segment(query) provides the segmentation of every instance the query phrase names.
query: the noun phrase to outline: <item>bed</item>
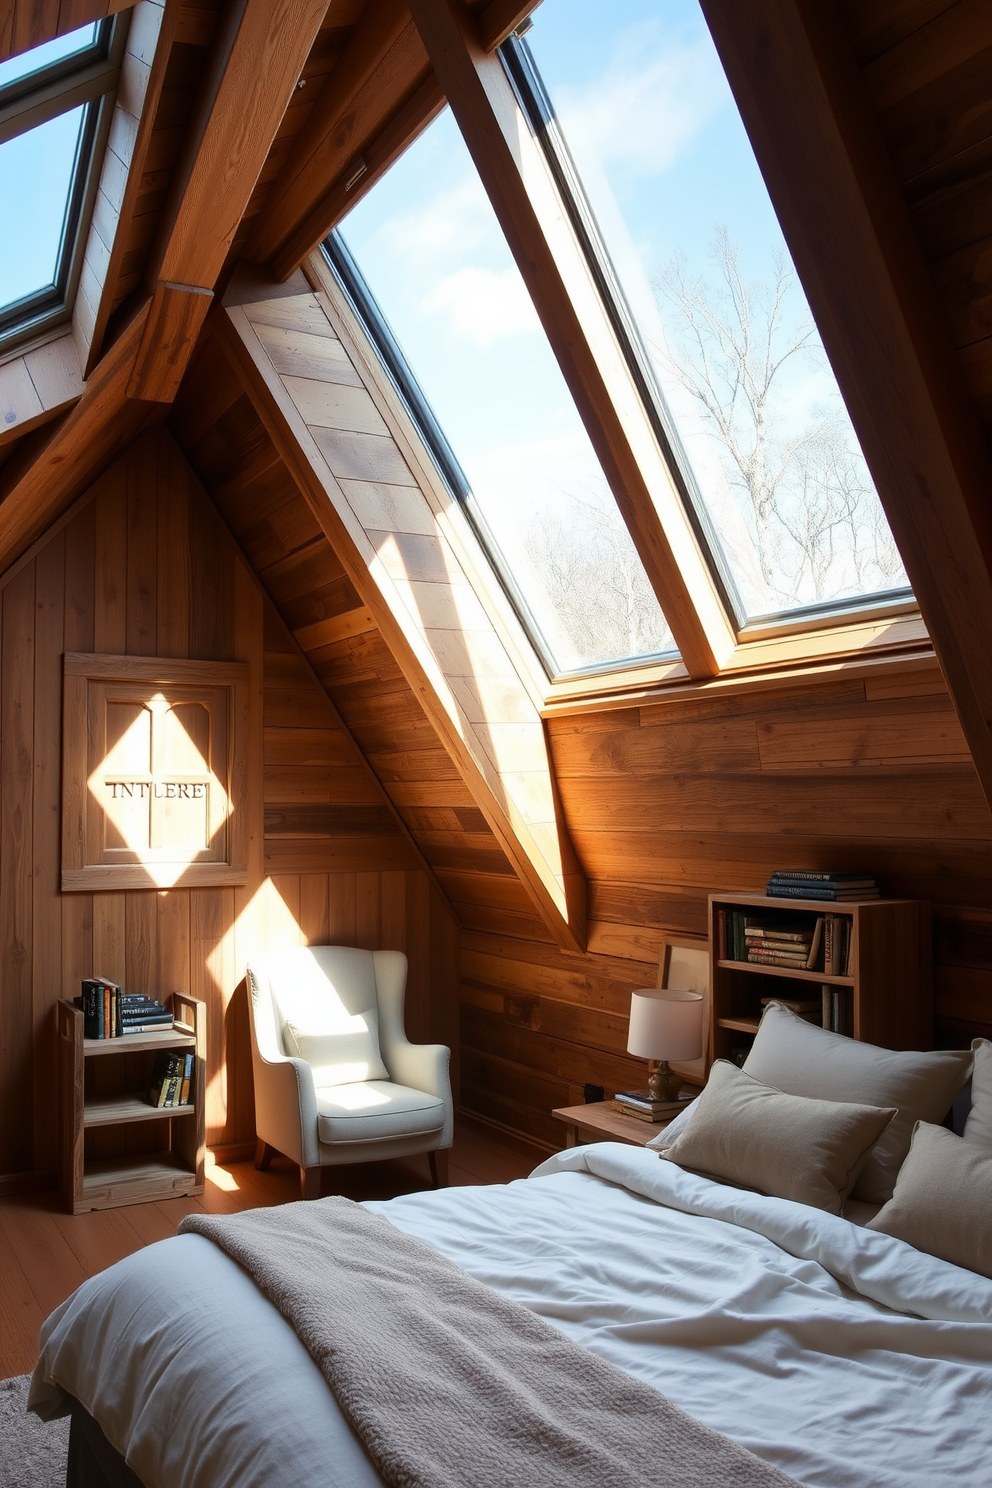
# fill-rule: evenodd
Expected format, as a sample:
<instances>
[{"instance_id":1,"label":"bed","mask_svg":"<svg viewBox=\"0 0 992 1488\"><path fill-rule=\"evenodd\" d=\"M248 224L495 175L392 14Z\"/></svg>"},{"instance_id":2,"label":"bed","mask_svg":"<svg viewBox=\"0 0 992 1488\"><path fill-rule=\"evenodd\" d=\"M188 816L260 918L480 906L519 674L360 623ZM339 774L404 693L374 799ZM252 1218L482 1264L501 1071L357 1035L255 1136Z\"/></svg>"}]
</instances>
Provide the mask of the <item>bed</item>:
<instances>
[{"instance_id":1,"label":"bed","mask_svg":"<svg viewBox=\"0 0 992 1488\"><path fill-rule=\"evenodd\" d=\"M367 1207L581 1344L809 1488L932 1488L933 1483L986 1484L992 1448L992 1280L862 1224L878 1207L850 1201L848 1217L690 1172L652 1151L605 1143L559 1153L528 1178L506 1185L415 1194ZM202 1235L185 1234L146 1248L87 1282L46 1322L30 1405L48 1417L76 1406L97 1424L104 1441L147 1488L299 1488L299 1484L375 1488L383 1481L346 1423L320 1371L292 1329L235 1262ZM677 1462L659 1471L658 1483L680 1481Z\"/></svg>"}]
</instances>

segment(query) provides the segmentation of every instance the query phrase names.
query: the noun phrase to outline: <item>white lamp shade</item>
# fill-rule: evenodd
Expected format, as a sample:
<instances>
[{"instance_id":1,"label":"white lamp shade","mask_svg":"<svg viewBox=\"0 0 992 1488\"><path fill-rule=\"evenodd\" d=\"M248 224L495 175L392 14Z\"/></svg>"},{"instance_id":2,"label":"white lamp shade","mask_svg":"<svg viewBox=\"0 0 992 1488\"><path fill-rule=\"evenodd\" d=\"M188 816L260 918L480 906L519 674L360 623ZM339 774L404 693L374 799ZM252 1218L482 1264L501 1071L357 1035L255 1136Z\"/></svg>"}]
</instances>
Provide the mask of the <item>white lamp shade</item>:
<instances>
[{"instance_id":1,"label":"white lamp shade","mask_svg":"<svg viewBox=\"0 0 992 1488\"><path fill-rule=\"evenodd\" d=\"M632 992L627 1052L647 1059L690 1061L702 1056L702 1026L703 994L694 991L670 989L643 989Z\"/></svg>"}]
</instances>

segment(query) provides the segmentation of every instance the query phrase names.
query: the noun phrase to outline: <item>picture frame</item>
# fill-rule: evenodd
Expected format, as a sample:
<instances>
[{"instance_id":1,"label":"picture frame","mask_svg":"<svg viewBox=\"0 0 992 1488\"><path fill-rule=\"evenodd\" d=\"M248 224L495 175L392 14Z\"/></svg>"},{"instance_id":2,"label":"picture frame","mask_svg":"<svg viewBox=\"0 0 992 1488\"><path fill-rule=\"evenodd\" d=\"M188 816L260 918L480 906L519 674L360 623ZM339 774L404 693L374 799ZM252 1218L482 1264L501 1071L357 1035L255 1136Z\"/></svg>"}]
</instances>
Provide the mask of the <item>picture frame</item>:
<instances>
[{"instance_id":1,"label":"picture frame","mask_svg":"<svg viewBox=\"0 0 992 1488\"><path fill-rule=\"evenodd\" d=\"M665 934L656 985L660 989L699 991L703 994L703 1055L696 1061L671 1061L671 1068L686 1081L702 1086L707 1079L711 1058L710 1013L711 1001L709 939L704 937Z\"/></svg>"}]
</instances>

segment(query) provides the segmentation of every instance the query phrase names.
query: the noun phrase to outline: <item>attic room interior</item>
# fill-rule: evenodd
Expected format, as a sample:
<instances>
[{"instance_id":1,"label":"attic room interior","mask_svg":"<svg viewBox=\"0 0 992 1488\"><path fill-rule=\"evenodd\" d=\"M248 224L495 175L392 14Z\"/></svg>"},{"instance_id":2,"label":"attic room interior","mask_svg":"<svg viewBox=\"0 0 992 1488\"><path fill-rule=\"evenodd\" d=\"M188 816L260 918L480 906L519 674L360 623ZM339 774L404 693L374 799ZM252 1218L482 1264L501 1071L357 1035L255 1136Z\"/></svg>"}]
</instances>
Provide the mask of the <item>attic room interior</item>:
<instances>
[{"instance_id":1,"label":"attic room interior","mask_svg":"<svg viewBox=\"0 0 992 1488\"><path fill-rule=\"evenodd\" d=\"M0 1482L92 1488L289 1484L602 1485L620 1478L844 1488L986 1483L992 1428L992 236L992 9L977 0L11 0L0 12Z\"/></svg>"}]
</instances>

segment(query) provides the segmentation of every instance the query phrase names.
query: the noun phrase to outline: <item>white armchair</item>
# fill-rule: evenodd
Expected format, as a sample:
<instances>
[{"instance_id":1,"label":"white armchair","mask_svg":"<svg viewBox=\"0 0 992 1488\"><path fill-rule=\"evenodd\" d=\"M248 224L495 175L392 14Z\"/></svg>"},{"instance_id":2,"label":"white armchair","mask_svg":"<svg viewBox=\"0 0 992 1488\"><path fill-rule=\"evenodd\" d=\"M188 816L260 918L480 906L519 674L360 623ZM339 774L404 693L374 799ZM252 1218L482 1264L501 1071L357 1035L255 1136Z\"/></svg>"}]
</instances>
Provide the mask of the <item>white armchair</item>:
<instances>
[{"instance_id":1,"label":"white armchair","mask_svg":"<svg viewBox=\"0 0 992 1488\"><path fill-rule=\"evenodd\" d=\"M450 1050L442 1045L413 1045L407 1040L402 1019L408 961L401 952L324 946L292 949L254 958L247 969L258 1145L255 1166L265 1169L276 1151L300 1165L303 1198L319 1197L321 1167L428 1152L435 1187L447 1183L447 1152L453 1139L453 1108L448 1071Z\"/></svg>"}]
</instances>

